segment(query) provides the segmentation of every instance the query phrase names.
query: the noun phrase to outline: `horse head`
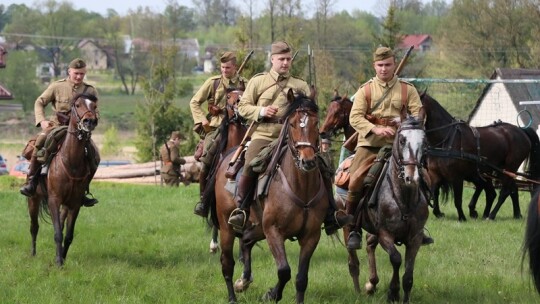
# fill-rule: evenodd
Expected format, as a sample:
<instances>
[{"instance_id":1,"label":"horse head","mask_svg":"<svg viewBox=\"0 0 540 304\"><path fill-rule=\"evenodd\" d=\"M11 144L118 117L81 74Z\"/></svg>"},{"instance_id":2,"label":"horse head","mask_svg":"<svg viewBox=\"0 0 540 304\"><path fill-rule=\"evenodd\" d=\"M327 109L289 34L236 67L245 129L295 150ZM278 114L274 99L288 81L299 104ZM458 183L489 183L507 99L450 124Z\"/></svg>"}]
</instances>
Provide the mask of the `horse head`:
<instances>
[{"instance_id":1,"label":"horse head","mask_svg":"<svg viewBox=\"0 0 540 304\"><path fill-rule=\"evenodd\" d=\"M404 183L411 186L419 184L421 175L419 170L423 167L423 157L426 146L425 130L424 125L425 112L423 108L420 109L419 116L415 117L407 114L406 106L401 109L401 122L394 140L392 155L398 167L399 173L399 177L403 179Z\"/></svg>"},{"instance_id":2,"label":"horse head","mask_svg":"<svg viewBox=\"0 0 540 304\"><path fill-rule=\"evenodd\" d=\"M322 138L329 138L337 134L340 129L346 129L349 125L349 116L352 106L352 101L346 96L340 96L335 90L334 96L327 108L327 113L324 122L320 128L319 132Z\"/></svg>"},{"instance_id":3,"label":"horse head","mask_svg":"<svg viewBox=\"0 0 540 304\"><path fill-rule=\"evenodd\" d=\"M235 90L228 90L227 93L227 100L225 109L228 117L228 121L233 123L235 122L239 122L243 123L246 121L239 115L238 108L238 104L243 93L243 91L234 89Z\"/></svg>"},{"instance_id":4,"label":"horse head","mask_svg":"<svg viewBox=\"0 0 540 304\"><path fill-rule=\"evenodd\" d=\"M318 141L319 137L318 128L318 106L314 101L312 96L309 97L302 93L295 96L292 89L287 94L289 105L284 115L287 119L288 135L288 145L296 164L297 168L306 172L314 170L317 166L317 160L316 155L318 151Z\"/></svg>"},{"instance_id":5,"label":"horse head","mask_svg":"<svg viewBox=\"0 0 540 304\"><path fill-rule=\"evenodd\" d=\"M97 105L98 100L96 96L90 94L86 94L82 93L75 96L72 103L70 124L75 124L79 139L81 139L84 137L89 137L89 135L95 128L98 124Z\"/></svg>"}]
</instances>

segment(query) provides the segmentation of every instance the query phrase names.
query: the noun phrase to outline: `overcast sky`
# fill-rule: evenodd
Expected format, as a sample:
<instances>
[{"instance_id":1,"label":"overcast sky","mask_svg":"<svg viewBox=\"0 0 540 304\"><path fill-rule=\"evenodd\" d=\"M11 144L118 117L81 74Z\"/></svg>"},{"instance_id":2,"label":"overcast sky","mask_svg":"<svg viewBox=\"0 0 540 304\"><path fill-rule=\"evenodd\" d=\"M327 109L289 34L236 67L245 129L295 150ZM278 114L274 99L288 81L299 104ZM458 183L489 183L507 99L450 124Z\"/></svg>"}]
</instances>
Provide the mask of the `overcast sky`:
<instances>
[{"instance_id":1,"label":"overcast sky","mask_svg":"<svg viewBox=\"0 0 540 304\"><path fill-rule=\"evenodd\" d=\"M129 9L135 9L140 6L149 6L153 11L162 12L166 6L167 0L131 0L127 1L111 0L92 0L90 1L67 1L74 4L75 9L84 9L105 15L108 8L112 8L121 15L126 15ZM334 11L339 11L346 10L350 12L357 10L367 11L378 16L385 14L385 10L381 3L387 3L387 1L381 0L335 0ZM35 7L35 3L43 3L43 0L39 1L33 0L1 0L0 3L8 6L11 4L25 4L30 7ZM313 12L315 5L315 0L304 0L307 9ZM193 8L193 2L190 0L179 0L178 4ZM263 0L257 0L260 10L262 7ZM232 0L238 4L243 4L243 0ZM63 0L56 0L60 2Z\"/></svg>"}]
</instances>

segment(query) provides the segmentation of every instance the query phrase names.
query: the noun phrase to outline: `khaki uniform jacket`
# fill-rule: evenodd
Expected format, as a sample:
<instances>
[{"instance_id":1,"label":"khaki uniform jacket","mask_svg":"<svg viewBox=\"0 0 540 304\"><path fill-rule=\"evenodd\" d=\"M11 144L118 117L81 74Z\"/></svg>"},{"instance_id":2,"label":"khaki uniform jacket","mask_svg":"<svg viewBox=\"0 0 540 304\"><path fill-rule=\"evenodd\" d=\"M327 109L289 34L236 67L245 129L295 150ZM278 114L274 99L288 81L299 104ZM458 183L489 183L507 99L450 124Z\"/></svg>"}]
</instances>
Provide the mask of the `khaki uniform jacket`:
<instances>
[{"instance_id":1,"label":"khaki uniform jacket","mask_svg":"<svg viewBox=\"0 0 540 304\"><path fill-rule=\"evenodd\" d=\"M278 107L277 117L281 117L284 113L288 105L287 96L288 89L292 89L296 92L303 91L306 95L310 95L310 89L308 85L304 80L288 75L283 75L278 84L276 84L279 74L273 70L268 71L270 72L261 73L254 76L248 83L245 91L241 98L238 108L239 114L246 119L253 121L260 121L263 119L259 115L262 108L271 105ZM261 139L271 141L278 138L283 125L276 123L263 123L261 122L251 137L252 140Z\"/></svg>"},{"instance_id":2,"label":"khaki uniform jacket","mask_svg":"<svg viewBox=\"0 0 540 304\"><path fill-rule=\"evenodd\" d=\"M391 91L385 98L371 113L373 115L379 118L399 118L402 105L401 90L400 80L395 76L390 82L386 83L375 77L360 87L355 96L349 119L351 126L359 133L357 147L361 146L370 147L381 147L387 144L393 144L393 138L386 138L377 136L369 131L376 126L365 118L367 111L367 102L365 96L364 86L369 85L371 90L371 107L373 108L377 102L383 95L386 90L390 88ZM408 110L412 115L417 116L421 107L421 103L420 98L416 89L412 84L408 84L407 90Z\"/></svg>"},{"instance_id":3,"label":"khaki uniform jacket","mask_svg":"<svg viewBox=\"0 0 540 304\"><path fill-rule=\"evenodd\" d=\"M201 105L206 102L216 105L221 109L226 108L227 96L226 89L230 87L236 88L240 88L240 82L244 82L244 87L247 82L247 79L241 76L236 76L231 79L225 78L220 75L216 75L207 79L190 101L190 107L195 124L200 123L204 120L206 111L203 110ZM224 116L224 114L220 114L219 116L212 116L208 124L212 127L219 127ZM214 89L214 80L221 79L214 95L213 93Z\"/></svg>"},{"instance_id":4,"label":"khaki uniform jacket","mask_svg":"<svg viewBox=\"0 0 540 304\"><path fill-rule=\"evenodd\" d=\"M40 127L40 122L44 120L49 120L58 123L56 115L52 115L49 119L46 118L44 109L50 102L52 105L53 112L67 112L71 110L71 102L74 96L82 93L94 95L98 98L98 93L95 87L84 82L76 86L71 80L67 78L56 81L50 84L46 90L37 98L34 105L35 117L35 125ZM96 113L99 118L99 113L96 109Z\"/></svg>"},{"instance_id":5,"label":"khaki uniform jacket","mask_svg":"<svg viewBox=\"0 0 540 304\"><path fill-rule=\"evenodd\" d=\"M178 175L180 171L180 166L186 163L184 158L180 157L179 150L178 146L173 143L170 139L168 142L163 145L160 149L160 153L163 164L161 168L161 173L172 175ZM168 146L170 151L170 156L166 146Z\"/></svg>"}]
</instances>

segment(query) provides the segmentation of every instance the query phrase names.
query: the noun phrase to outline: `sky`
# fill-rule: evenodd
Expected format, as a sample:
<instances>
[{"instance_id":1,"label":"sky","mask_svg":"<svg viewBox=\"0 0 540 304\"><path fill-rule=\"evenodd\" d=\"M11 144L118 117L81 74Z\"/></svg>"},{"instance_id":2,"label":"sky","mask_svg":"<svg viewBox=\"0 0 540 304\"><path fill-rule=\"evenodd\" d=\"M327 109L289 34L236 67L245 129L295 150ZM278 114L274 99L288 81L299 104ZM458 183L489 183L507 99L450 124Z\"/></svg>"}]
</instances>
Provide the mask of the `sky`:
<instances>
[{"instance_id":1,"label":"sky","mask_svg":"<svg viewBox=\"0 0 540 304\"><path fill-rule=\"evenodd\" d=\"M81 1L67 0L73 4L76 9L84 9L105 15L108 8L111 8L121 15L126 15L129 9L135 10L138 6L147 6L156 12L162 12L166 6L167 0L132 0L126 1L112 0L101 0ZM385 14L385 10L380 2L385 3L387 1L375 0L335 0L334 9L337 12L345 10L351 12L354 10L360 10L369 12L377 16L381 16ZM1 0L1 4L8 6L11 4L24 4L32 8L36 7L35 3L43 3L44 0ZM192 0L178 0L177 2L181 5L194 8ZM314 11L315 4L315 0L304 0L304 3ZM233 0L237 5L245 3L241 0ZM257 3L264 3L263 0L258 0ZM63 0L56 0L60 2Z\"/></svg>"}]
</instances>

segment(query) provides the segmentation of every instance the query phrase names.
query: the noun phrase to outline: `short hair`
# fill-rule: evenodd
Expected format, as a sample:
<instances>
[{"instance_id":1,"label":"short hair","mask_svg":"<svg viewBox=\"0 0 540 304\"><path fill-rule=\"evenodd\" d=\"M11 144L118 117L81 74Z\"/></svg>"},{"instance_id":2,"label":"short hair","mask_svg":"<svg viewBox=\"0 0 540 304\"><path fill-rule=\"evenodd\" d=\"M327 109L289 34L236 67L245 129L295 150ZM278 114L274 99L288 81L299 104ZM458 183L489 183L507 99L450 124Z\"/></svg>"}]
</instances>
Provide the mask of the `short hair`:
<instances>
[{"instance_id":1,"label":"short hair","mask_svg":"<svg viewBox=\"0 0 540 304\"><path fill-rule=\"evenodd\" d=\"M183 137L180 133L179 131L173 131L171 134L170 140L173 140L178 138L179 139L183 139Z\"/></svg>"}]
</instances>

